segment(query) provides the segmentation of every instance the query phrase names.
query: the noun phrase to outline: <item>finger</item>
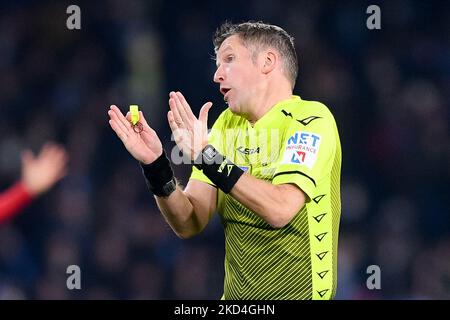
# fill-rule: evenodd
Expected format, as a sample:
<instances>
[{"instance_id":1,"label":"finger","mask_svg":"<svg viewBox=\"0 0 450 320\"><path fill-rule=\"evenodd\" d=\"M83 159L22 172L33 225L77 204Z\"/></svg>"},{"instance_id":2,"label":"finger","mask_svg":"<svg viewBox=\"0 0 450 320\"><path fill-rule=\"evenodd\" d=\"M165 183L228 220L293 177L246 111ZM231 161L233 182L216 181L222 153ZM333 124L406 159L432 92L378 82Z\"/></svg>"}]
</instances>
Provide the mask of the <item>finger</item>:
<instances>
[{"instance_id":1,"label":"finger","mask_svg":"<svg viewBox=\"0 0 450 320\"><path fill-rule=\"evenodd\" d=\"M64 165L68 158L68 155L64 148L60 146L55 146L54 150L52 150L52 152L51 157L56 160L54 161Z\"/></svg>"},{"instance_id":2,"label":"finger","mask_svg":"<svg viewBox=\"0 0 450 320\"><path fill-rule=\"evenodd\" d=\"M127 139L127 135L118 125L116 121L110 120L109 119L109 123L111 127L116 134L119 138L121 141L125 143L126 139Z\"/></svg>"},{"instance_id":3,"label":"finger","mask_svg":"<svg viewBox=\"0 0 450 320\"><path fill-rule=\"evenodd\" d=\"M208 113L210 109L212 106L212 102L208 102L204 104L200 110L199 115L199 120L203 123L207 125L208 117Z\"/></svg>"},{"instance_id":4,"label":"finger","mask_svg":"<svg viewBox=\"0 0 450 320\"><path fill-rule=\"evenodd\" d=\"M169 104L171 111L173 115L173 119L176 123L178 127L182 126L183 125L183 121L180 115L176 102L176 97L174 94L169 100Z\"/></svg>"},{"instance_id":5,"label":"finger","mask_svg":"<svg viewBox=\"0 0 450 320\"><path fill-rule=\"evenodd\" d=\"M40 161L44 159L44 160L52 157L53 150L55 150L55 144L50 142L48 142L44 144L36 158L36 159L40 160Z\"/></svg>"},{"instance_id":6,"label":"finger","mask_svg":"<svg viewBox=\"0 0 450 320\"><path fill-rule=\"evenodd\" d=\"M52 142L46 142L41 149L37 157L40 158L44 156L53 148L55 144Z\"/></svg>"},{"instance_id":7,"label":"finger","mask_svg":"<svg viewBox=\"0 0 450 320\"><path fill-rule=\"evenodd\" d=\"M192 121L187 114L180 100L180 98L176 92L173 97L174 100L178 111L181 117L182 121L188 125L190 125Z\"/></svg>"},{"instance_id":8,"label":"finger","mask_svg":"<svg viewBox=\"0 0 450 320\"><path fill-rule=\"evenodd\" d=\"M65 157L59 160L58 167L57 174L58 172L59 179L66 175L68 171L67 160L67 158Z\"/></svg>"},{"instance_id":9,"label":"finger","mask_svg":"<svg viewBox=\"0 0 450 320\"><path fill-rule=\"evenodd\" d=\"M182 139L182 133L184 129L180 128L177 124L174 118L173 112L171 111L169 111L167 116L168 116L169 125L171 129L173 136L173 138L177 145L180 146Z\"/></svg>"},{"instance_id":10,"label":"finger","mask_svg":"<svg viewBox=\"0 0 450 320\"><path fill-rule=\"evenodd\" d=\"M53 145L47 144L42 148L41 154L40 152L39 157L39 159L42 160L52 160L58 153L58 148L56 145L52 144Z\"/></svg>"},{"instance_id":11,"label":"finger","mask_svg":"<svg viewBox=\"0 0 450 320\"><path fill-rule=\"evenodd\" d=\"M142 111L139 111L139 121L143 124L144 128L148 127L147 128L152 130L150 126L148 124L144 116Z\"/></svg>"},{"instance_id":12,"label":"finger","mask_svg":"<svg viewBox=\"0 0 450 320\"><path fill-rule=\"evenodd\" d=\"M168 119L169 125L171 129L172 133L173 132L179 128L175 120L174 114L173 111L168 111L167 117Z\"/></svg>"},{"instance_id":13,"label":"finger","mask_svg":"<svg viewBox=\"0 0 450 320\"><path fill-rule=\"evenodd\" d=\"M113 113L111 116L111 120L114 124L113 130L114 128L115 130L116 131L114 132L119 133L119 131L124 138L128 138L129 134L128 130L117 118Z\"/></svg>"},{"instance_id":14,"label":"finger","mask_svg":"<svg viewBox=\"0 0 450 320\"><path fill-rule=\"evenodd\" d=\"M54 163L51 168L52 170L52 172L47 174L52 177L52 183L50 184L54 184L55 183L64 177L68 174L68 170L67 166L63 163L60 162L56 164Z\"/></svg>"},{"instance_id":15,"label":"finger","mask_svg":"<svg viewBox=\"0 0 450 320\"><path fill-rule=\"evenodd\" d=\"M154 142L155 136L157 137L157 135L155 131L149 126L144 116L142 111L139 111L139 116L140 116L139 120L143 126L143 130L140 134L141 137L147 145L149 145Z\"/></svg>"},{"instance_id":16,"label":"finger","mask_svg":"<svg viewBox=\"0 0 450 320\"><path fill-rule=\"evenodd\" d=\"M49 142L45 144L39 156L42 158L47 157L51 157L62 148L57 144L53 142Z\"/></svg>"},{"instance_id":17,"label":"finger","mask_svg":"<svg viewBox=\"0 0 450 320\"><path fill-rule=\"evenodd\" d=\"M131 125L130 123L125 117L117 106L113 105L110 108L114 113L119 121L126 127L124 128L131 129Z\"/></svg>"},{"instance_id":18,"label":"finger","mask_svg":"<svg viewBox=\"0 0 450 320\"><path fill-rule=\"evenodd\" d=\"M29 163L33 160L34 155L33 155L32 151L27 149L28 150L23 151L21 155L22 166L23 165L25 165Z\"/></svg>"},{"instance_id":19,"label":"finger","mask_svg":"<svg viewBox=\"0 0 450 320\"><path fill-rule=\"evenodd\" d=\"M111 105L109 110L108 111L108 115L109 115L111 119L115 119L119 122L122 122L123 125L125 125L127 121L128 122L121 112L115 105ZM120 117L124 118L123 121L119 119L121 118Z\"/></svg>"},{"instance_id":20,"label":"finger","mask_svg":"<svg viewBox=\"0 0 450 320\"><path fill-rule=\"evenodd\" d=\"M51 160L51 167L53 171L54 175L58 175L62 172L66 170L67 170L67 163L68 157L63 153L57 153Z\"/></svg>"},{"instance_id":21,"label":"finger","mask_svg":"<svg viewBox=\"0 0 450 320\"><path fill-rule=\"evenodd\" d=\"M171 99L173 102L171 106L173 107L172 111L174 112L175 122L176 120L179 125L185 120L187 120L185 114L184 109L183 109L178 97L176 93L175 92L171 92L170 95Z\"/></svg>"},{"instance_id":22,"label":"finger","mask_svg":"<svg viewBox=\"0 0 450 320\"><path fill-rule=\"evenodd\" d=\"M111 119L111 121L116 125L112 128L114 129L114 128L118 129L125 138L127 138L129 134L129 130L125 124L124 126L124 123L118 119L117 113L112 110L111 109L108 113ZM117 130L113 130L117 133L119 132Z\"/></svg>"},{"instance_id":23,"label":"finger","mask_svg":"<svg viewBox=\"0 0 450 320\"><path fill-rule=\"evenodd\" d=\"M181 92L177 92L176 95L177 95L185 113L190 120L194 120L195 118L195 117L190 107L185 98Z\"/></svg>"}]
</instances>

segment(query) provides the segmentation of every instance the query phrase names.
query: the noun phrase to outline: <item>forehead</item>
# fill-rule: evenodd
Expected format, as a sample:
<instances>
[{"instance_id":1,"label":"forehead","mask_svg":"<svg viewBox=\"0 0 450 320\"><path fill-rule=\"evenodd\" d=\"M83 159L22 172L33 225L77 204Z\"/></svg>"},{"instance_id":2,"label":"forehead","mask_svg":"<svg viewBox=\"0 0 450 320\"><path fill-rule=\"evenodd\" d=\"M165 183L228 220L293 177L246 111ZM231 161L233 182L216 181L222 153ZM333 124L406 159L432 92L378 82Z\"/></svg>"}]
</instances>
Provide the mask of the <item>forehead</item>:
<instances>
[{"instance_id":1,"label":"forehead","mask_svg":"<svg viewBox=\"0 0 450 320\"><path fill-rule=\"evenodd\" d=\"M223 54L228 51L236 51L245 48L241 39L238 35L232 35L224 40L220 46L216 53L216 56Z\"/></svg>"}]
</instances>

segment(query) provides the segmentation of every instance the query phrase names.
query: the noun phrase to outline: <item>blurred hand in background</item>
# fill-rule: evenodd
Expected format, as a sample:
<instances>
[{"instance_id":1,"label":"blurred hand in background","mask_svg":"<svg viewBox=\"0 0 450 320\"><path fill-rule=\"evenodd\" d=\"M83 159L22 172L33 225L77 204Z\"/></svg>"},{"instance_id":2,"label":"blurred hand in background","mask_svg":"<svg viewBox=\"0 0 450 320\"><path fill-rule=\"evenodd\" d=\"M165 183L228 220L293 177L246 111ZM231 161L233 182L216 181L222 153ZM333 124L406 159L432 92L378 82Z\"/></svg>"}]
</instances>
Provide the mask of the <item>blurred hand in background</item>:
<instances>
[{"instance_id":1,"label":"blurred hand in background","mask_svg":"<svg viewBox=\"0 0 450 320\"><path fill-rule=\"evenodd\" d=\"M32 200L48 190L67 174L67 168L68 156L64 148L54 143L46 143L36 157L31 150L25 150L22 154L22 163L21 167L22 175L21 179L4 191L0 193L0 223L1 223L13 217L32 202Z\"/></svg>"},{"instance_id":2,"label":"blurred hand in background","mask_svg":"<svg viewBox=\"0 0 450 320\"><path fill-rule=\"evenodd\" d=\"M63 147L52 142L51 142L44 145L38 155L35 156L31 150L25 150L22 154L22 182L31 196L35 197L47 191L55 184L67 174L67 169L68 155Z\"/></svg>"}]
</instances>

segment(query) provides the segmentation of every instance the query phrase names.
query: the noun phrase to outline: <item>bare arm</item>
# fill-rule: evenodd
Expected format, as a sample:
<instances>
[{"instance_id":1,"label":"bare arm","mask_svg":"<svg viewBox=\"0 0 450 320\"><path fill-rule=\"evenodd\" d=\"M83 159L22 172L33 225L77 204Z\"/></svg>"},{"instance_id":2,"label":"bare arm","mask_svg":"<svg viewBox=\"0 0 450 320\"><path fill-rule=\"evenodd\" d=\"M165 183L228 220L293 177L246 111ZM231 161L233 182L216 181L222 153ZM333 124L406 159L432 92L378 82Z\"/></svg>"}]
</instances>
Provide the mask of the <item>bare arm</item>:
<instances>
[{"instance_id":1,"label":"bare arm","mask_svg":"<svg viewBox=\"0 0 450 320\"><path fill-rule=\"evenodd\" d=\"M176 191L166 198L160 197L155 197L159 208L168 223L176 234L181 238L189 238L201 232L209 221L212 215L216 211L217 193L217 189L209 184L195 180L190 180L187 185L184 191L178 186Z\"/></svg>"},{"instance_id":2,"label":"bare arm","mask_svg":"<svg viewBox=\"0 0 450 320\"><path fill-rule=\"evenodd\" d=\"M246 174L243 174L235 185L231 191L231 195L242 204L257 214L270 225L275 228L281 228L288 224L300 210L304 206L306 199L304 192L296 186L291 184L286 184L274 185Z\"/></svg>"}]
</instances>

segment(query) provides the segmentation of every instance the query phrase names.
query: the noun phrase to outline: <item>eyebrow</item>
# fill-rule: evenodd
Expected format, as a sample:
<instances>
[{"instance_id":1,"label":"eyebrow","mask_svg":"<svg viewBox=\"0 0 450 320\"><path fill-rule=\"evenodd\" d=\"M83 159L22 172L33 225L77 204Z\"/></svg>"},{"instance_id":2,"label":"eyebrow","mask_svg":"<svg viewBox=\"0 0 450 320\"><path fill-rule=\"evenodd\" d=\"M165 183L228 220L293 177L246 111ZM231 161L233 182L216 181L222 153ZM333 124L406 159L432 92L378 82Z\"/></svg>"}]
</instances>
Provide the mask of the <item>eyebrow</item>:
<instances>
[{"instance_id":1,"label":"eyebrow","mask_svg":"<svg viewBox=\"0 0 450 320\"><path fill-rule=\"evenodd\" d=\"M221 50L221 52L216 55L216 65L217 67L221 64L218 61L217 57L220 53L222 55L228 51L233 49L231 45L227 44L229 45L225 46L225 48Z\"/></svg>"}]
</instances>

